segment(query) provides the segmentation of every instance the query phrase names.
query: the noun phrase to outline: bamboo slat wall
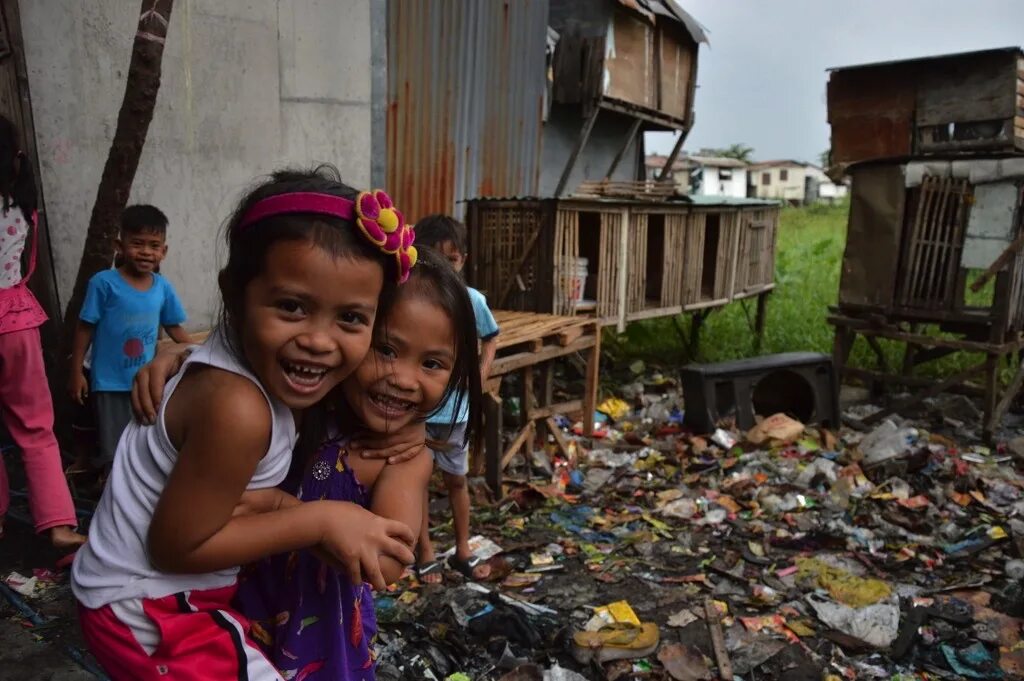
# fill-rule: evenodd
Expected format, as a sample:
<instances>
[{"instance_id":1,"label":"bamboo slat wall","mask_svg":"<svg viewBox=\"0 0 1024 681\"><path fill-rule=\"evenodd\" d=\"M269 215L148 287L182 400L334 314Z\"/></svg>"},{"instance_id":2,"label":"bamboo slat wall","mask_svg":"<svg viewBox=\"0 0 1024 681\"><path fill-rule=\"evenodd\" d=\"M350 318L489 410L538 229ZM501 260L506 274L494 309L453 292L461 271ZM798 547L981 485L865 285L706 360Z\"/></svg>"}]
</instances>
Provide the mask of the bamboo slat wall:
<instances>
[{"instance_id":1,"label":"bamboo slat wall","mask_svg":"<svg viewBox=\"0 0 1024 681\"><path fill-rule=\"evenodd\" d=\"M926 309L948 309L953 306L956 293L956 283L966 224L967 210L972 190L967 180L948 177L925 176L918 190L913 222L904 250L905 255L901 273L901 283L898 289L898 302L903 306Z\"/></svg>"},{"instance_id":2,"label":"bamboo slat wall","mask_svg":"<svg viewBox=\"0 0 1024 681\"><path fill-rule=\"evenodd\" d=\"M634 205L572 199L555 202L543 200L483 200L470 202L471 283L485 292L493 306L509 309L551 312L557 315L595 314L605 323L615 323L725 304L737 296L757 294L773 283L778 208L667 206ZM578 311L572 295L579 284L575 269L581 256L587 259L588 270L584 296L597 304Z\"/></svg>"},{"instance_id":3,"label":"bamboo slat wall","mask_svg":"<svg viewBox=\"0 0 1024 681\"><path fill-rule=\"evenodd\" d=\"M664 261L660 305L664 308L684 305L684 274L686 259L689 252L686 246L687 226L687 216L683 214L667 214L664 219Z\"/></svg>"},{"instance_id":4,"label":"bamboo slat wall","mask_svg":"<svg viewBox=\"0 0 1024 681\"><path fill-rule=\"evenodd\" d=\"M777 230L778 211L748 210L741 214L740 238L734 294L741 295L751 290L761 288L773 282L774 278L775 235Z\"/></svg>"},{"instance_id":5,"label":"bamboo slat wall","mask_svg":"<svg viewBox=\"0 0 1024 681\"><path fill-rule=\"evenodd\" d=\"M554 250L553 255L555 286L555 293L552 309L554 315L574 315L576 311L572 296L574 272L574 266L579 253L579 215L578 211L561 209L556 212Z\"/></svg>"},{"instance_id":6,"label":"bamboo slat wall","mask_svg":"<svg viewBox=\"0 0 1024 681\"><path fill-rule=\"evenodd\" d=\"M712 300L726 300L731 298L735 281L736 263L735 255L738 247L740 220L739 212L720 214L716 275L714 286L714 292Z\"/></svg>"},{"instance_id":7,"label":"bamboo slat wall","mask_svg":"<svg viewBox=\"0 0 1024 681\"><path fill-rule=\"evenodd\" d=\"M702 284L706 215L702 212L683 216L684 221L683 276L682 303L684 306L696 304L702 300L701 290Z\"/></svg>"},{"instance_id":8,"label":"bamboo slat wall","mask_svg":"<svg viewBox=\"0 0 1024 681\"><path fill-rule=\"evenodd\" d=\"M598 279L597 292L597 313L600 318L619 317L621 308L619 298L620 294L619 285L620 278L626 274L620 271L619 255L621 243L622 213L600 213L600 250L601 256L598 266L597 275Z\"/></svg>"},{"instance_id":9,"label":"bamboo slat wall","mask_svg":"<svg viewBox=\"0 0 1024 681\"><path fill-rule=\"evenodd\" d=\"M648 215L644 213L634 213L630 214L629 237L630 248L628 254L626 299L627 303L627 313L642 311L646 308L646 281L648 257L661 257L663 254L648 254L647 250L648 240Z\"/></svg>"}]
</instances>

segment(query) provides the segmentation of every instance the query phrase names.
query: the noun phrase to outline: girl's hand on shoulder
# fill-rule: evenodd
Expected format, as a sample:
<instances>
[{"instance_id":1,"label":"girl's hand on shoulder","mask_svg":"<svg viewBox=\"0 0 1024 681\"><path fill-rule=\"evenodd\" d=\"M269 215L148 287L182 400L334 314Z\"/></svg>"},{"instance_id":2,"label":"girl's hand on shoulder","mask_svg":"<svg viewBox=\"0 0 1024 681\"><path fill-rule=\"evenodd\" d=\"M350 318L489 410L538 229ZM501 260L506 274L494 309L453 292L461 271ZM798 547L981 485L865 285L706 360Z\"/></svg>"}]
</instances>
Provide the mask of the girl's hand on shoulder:
<instances>
[{"instance_id":1,"label":"girl's hand on shoulder","mask_svg":"<svg viewBox=\"0 0 1024 681\"><path fill-rule=\"evenodd\" d=\"M320 547L333 558L337 566L355 585L366 581L376 590L386 590L387 584L380 566L381 556L387 556L404 565L411 565L415 559L411 548L415 545L416 536L410 528L402 522L386 519L352 503L325 501L325 509Z\"/></svg>"},{"instance_id":2,"label":"girl's hand on shoulder","mask_svg":"<svg viewBox=\"0 0 1024 681\"><path fill-rule=\"evenodd\" d=\"M152 361L139 369L134 378L131 393L131 404L134 417L143 425L155 425L158 408L163 398L166 382L179 372L192 347L184 345L174 345L157 352Z\"/></svg>"},{"instance_id":3,"label":"girl's hand on shoulder","mask_svg":"<svg viewBox=\"0 0 1024 681\"><path fill-rule=\"evenodd\" d=\"M369 459L386 459L388 464L402 463L426 452L426 425L422 422L414 422L393 433L383 434L364 432L357 435L350 444L350 449L357 451L362 458Z\"/></svg>"},{"instance_id":4,"label":"girl's hand on shoulder","mask_svg":"<svg viewBox=\"0 0 1024 681\"><path fill-rule=\"evenodd\" d=\"M301 504L297 498L277 488L269 488L265 489L248 491L243 493L231 516L236 517L271 512Z\"/></svg>"}]
</instances>

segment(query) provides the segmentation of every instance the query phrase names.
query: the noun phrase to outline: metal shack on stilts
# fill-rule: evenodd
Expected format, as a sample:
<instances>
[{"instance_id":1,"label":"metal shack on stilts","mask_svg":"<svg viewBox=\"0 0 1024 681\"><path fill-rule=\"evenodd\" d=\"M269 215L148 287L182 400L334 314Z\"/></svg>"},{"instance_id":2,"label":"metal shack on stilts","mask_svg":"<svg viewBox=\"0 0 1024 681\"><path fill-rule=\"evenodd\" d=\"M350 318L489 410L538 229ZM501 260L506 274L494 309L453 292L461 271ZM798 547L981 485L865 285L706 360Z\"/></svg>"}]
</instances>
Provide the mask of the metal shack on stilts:
<instances>
[{"instance_id":1,"label":"metal shack on stilts","mask_svg":"<svg viewBox=\"0 0 1024 681\"><path fill-rule=\"evenodd\" d=\"M1023 369L1005 387L999 380L1002 366L1011 362L1024 345L1024 153L1024 54L1017 48L995 50L833 70L828 90L833 162L852 176L852 199L838 304L829 320L835 327L834 360L839 372L880 385L901 385L914 389L913 397L869 417L869 423L945 391L955 390L983 395L985 435L990 436L1024 381ZM921 365L961 351L979 355L970 367L941 381L920 375ZM863 337L879 360L873 371L846 365L856 338ZM903 361L890 367L879 339L900 344Z\"/></svg>"}]
</instances>

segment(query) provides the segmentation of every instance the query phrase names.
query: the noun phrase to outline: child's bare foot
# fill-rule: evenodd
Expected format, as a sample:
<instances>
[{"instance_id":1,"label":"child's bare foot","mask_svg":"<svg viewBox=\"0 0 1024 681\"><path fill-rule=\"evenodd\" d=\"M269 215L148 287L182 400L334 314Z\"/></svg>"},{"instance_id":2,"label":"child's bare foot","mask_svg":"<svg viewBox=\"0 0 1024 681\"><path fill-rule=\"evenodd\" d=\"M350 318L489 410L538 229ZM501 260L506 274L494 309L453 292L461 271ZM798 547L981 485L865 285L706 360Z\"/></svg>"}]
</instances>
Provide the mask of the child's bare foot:
<instances>
[{"instance_id":1,"label":"child's bare foot","mask_svg":"<svg viewBox=\"0 0 1024 681\"><path fill-rule=\"evenodd\" d=\"M63 550L76 549L85 543L87 539L85 535L80 534L72 528L68 526L57 526L50 529L50 537L52 545L59 550Z\"/></svg>"}]
</instances>

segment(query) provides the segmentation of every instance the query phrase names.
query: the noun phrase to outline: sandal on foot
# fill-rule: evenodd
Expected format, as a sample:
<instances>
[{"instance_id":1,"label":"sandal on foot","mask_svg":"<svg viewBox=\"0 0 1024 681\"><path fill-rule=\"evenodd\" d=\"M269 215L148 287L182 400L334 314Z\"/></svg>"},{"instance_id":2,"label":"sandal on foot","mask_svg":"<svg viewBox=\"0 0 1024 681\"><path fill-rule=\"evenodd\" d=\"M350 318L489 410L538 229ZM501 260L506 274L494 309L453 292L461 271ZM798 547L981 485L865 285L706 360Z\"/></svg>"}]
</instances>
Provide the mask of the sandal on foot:
<instances>
[{"instance_id":1,"label":"sandal on foot","mask_svg":"<svg viewBox=\"0 0 1024 681\"><path fill-rule=\"evenodd\" d=\"M461 574L468 580L474 581L477 579L473 574L474 570L485 562L480 556L473 555L467 559L460 559L454 554L447 559L448 566Z\"/></svg>"},{"instance_id":2,"label":"sandal on foot","mask_svg":"<svg viewBox=\"0 0 1024 681\"><path fill-rule=\"evenodd\" d=\"M425 563L416 565L414 569L418 579L422 582L424 577L434 574L443 574L443 562L436 560Z\"/></svg>"}]
</instances>

